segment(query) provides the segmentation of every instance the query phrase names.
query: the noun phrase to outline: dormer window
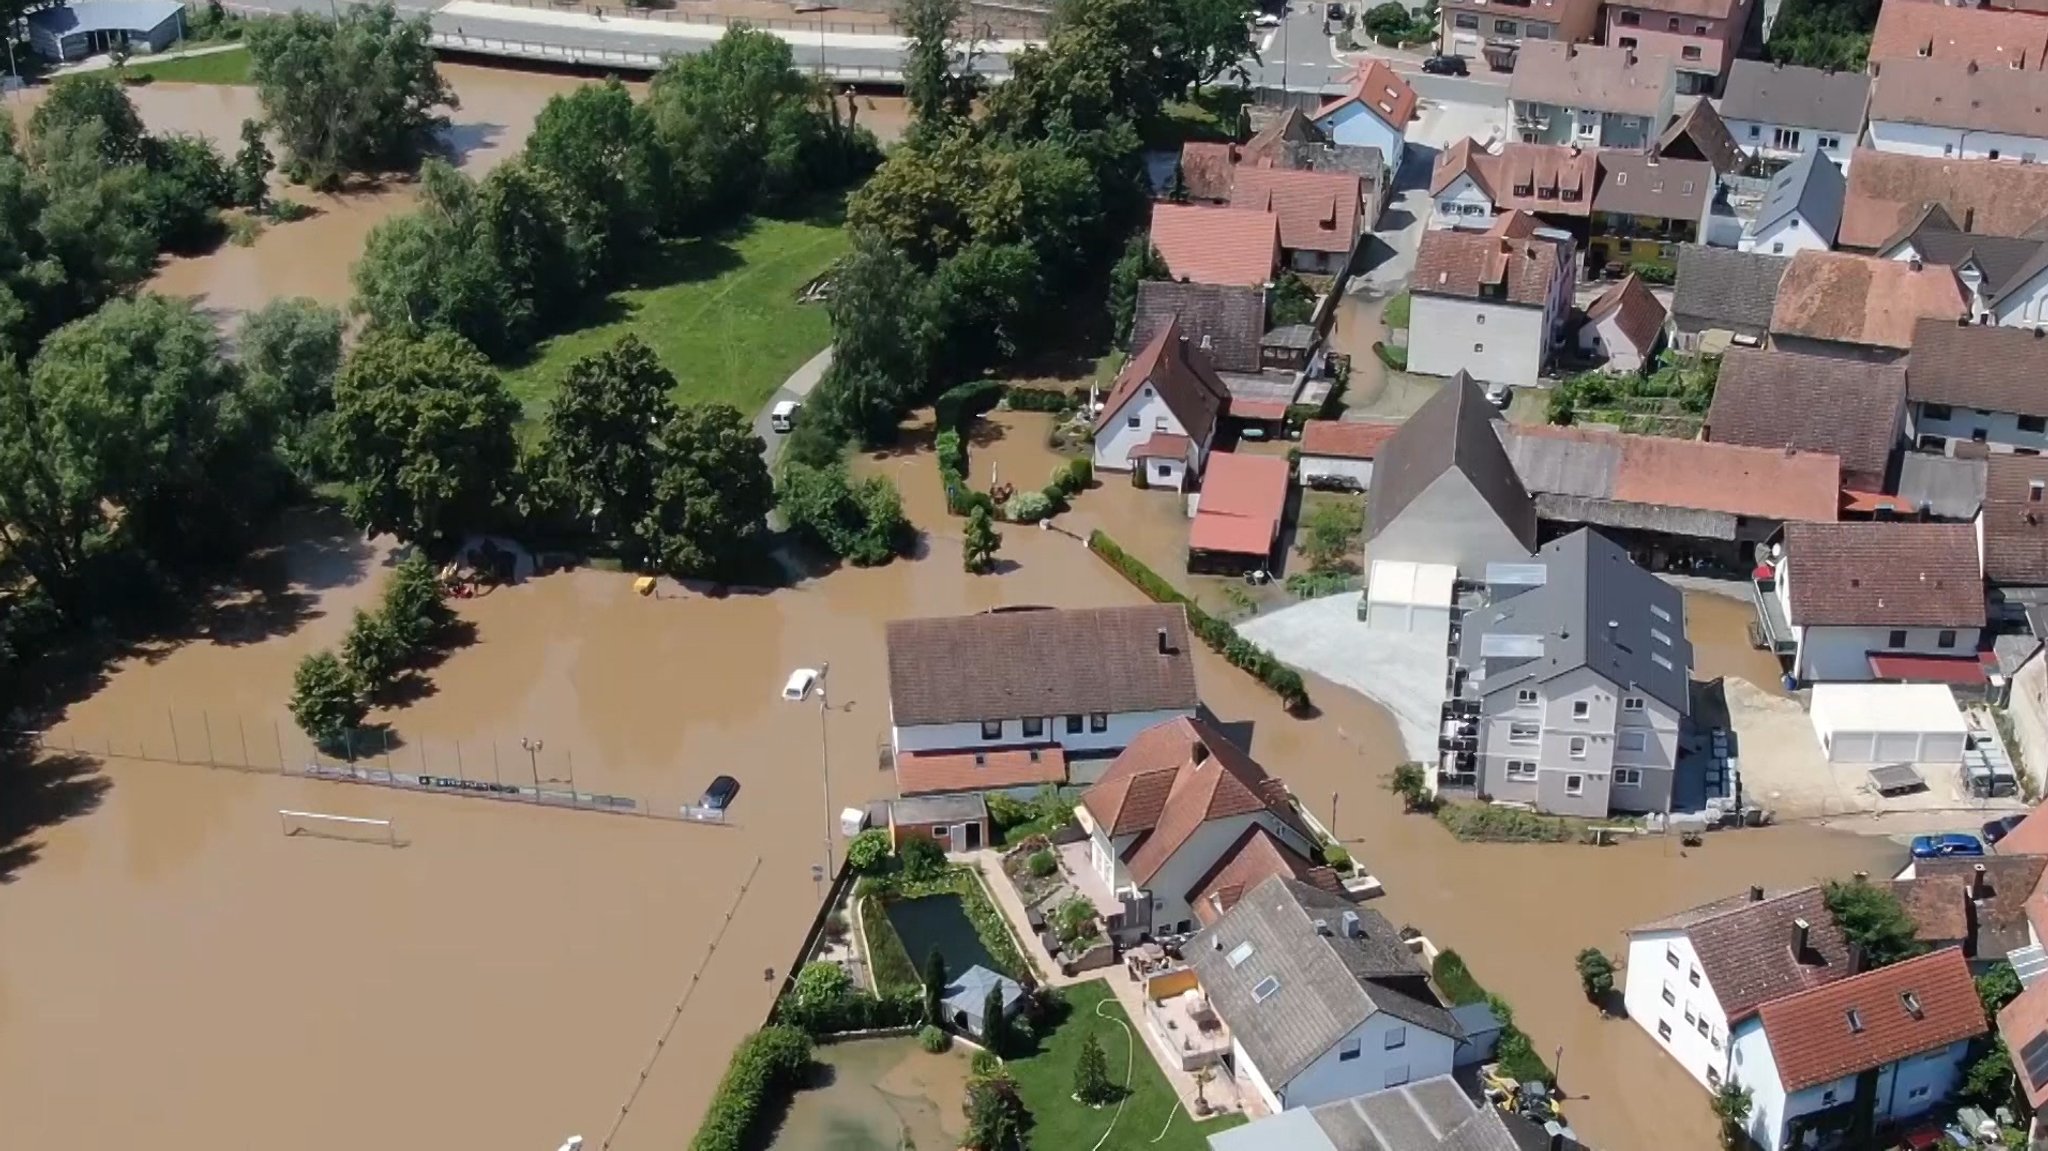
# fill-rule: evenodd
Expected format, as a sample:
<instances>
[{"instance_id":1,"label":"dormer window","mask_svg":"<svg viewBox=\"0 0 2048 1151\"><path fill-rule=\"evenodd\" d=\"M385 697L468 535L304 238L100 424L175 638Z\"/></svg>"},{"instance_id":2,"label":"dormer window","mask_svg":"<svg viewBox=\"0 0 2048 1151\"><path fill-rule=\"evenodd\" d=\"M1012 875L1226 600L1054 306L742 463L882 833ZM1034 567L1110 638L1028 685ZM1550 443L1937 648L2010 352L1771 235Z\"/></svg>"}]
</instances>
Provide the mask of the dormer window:
<instances>
[{"instance_id":1,"label":"dormer window","mask_svg":"<svg viewBox=\"0 0 2048 1151\"><path fill-rule=\"evenodd\" d=\"M1851 1034L1860 1034L1866 1029L1859 1011L1855 1008L1849 1008L1846 1013L1846 1020Z\"/></svg>"}]
</instances>

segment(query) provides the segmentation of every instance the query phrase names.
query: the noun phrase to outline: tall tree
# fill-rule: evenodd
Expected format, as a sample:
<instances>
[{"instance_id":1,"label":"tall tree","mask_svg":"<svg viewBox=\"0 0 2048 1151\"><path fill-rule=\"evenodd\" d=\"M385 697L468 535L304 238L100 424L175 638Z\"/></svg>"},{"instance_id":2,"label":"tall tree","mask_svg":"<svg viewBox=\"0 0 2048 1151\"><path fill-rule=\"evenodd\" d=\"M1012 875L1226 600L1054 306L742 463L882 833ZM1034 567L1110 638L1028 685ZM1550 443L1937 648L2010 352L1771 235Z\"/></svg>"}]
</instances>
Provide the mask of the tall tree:
<instances>
[{"instance_id":1,"label":"tall tree","mask_svg":"<svg viewBox=\"0 0 2048 1151\"><path fill-rule=\"evenodd\" d=\"M143 151L149 178L145 184L145 222L160 249L183 254L199 253L217 243L223 231L218 210L234 203L234 189L230 173L218 152L204 138L191 135L147 137Z\"/></svg>"},{"instance_id":2,"label":"tall tree","mask_svg":"<svg viewBox=\"0 0 2048 1151\"><path fill-rule=\"evenodd\" d=\"M351 736L368 714L360 683L346 665L333 652L321 651L308 656L297 666L289 709L299 727L323 749L352 756Z\"/></svg>"},{"instance_id":3,"label":"tall tree","mask_svg":"<svg viewBox=\"0 0 2048 1151\"><path fill-rule=\"evenodd\" d=\"M724 222L752 206L758 194L782 195L794 189L764 187L770 153L794 139L823 139L827 117L823 97L809 77L795 69L790 44L771 33L735 25L707 51L677 56L653 79L646 102L654 133L669 158L667 218L672 225Z\"/></svg>"},{"instance_id":4,"label":"tall tree","mask_svg":"<svg viewBox=\"0 0 2048 1151\"><path fill-rule=\"evenodd\" d=\"M984 574L993 569L996 555L1001 548L1001 534L994 528L991 514L985 506L977 504L969 512L963 538L963 565L966 572L973 574Z\"/></svg>"},{"instance_id":5,"label":"tall tree","mask_svg":"<svg viewBox=\"0 0 2048 1151\"><path fill-rule=\"evenodd\" d=\"M834 289L829 304L834 334L834 359L813 401L829 409L829 417L870 445L893 439L899 418L925 393L926 363L920 337L922 318L910 303L919 297L919 285L912 266L902 255L875 237L856 233L853 250L839 262L833 276Z\"/></svg>"},{"instance_id":6,"label":"tall tree","mask_svg":"<svg viewBox=\"0 0 2048 1151\"><path fill-rule=\"evenodd\" d=\"M50 130L37 144L33 181L36 189L32 201L37 259L28 282L33 292L34 326L40 332L85 315L127 289L139 284L155 266L157 240L147 221L147 172L136 164L109 164L104 160L106 127L98 123L84 123Z\"/></svg>"},{"instance_id":7,"label":"tall tree","mask_svg":"<svg viewBox=\"0 0 2048 1151\"><path fill-rule=\"evenodd\" d=\"M1114 341L1117 347L1127 347L1132 334L1139 285L1144 282L1171 279L1170 270L1145 233L1132 235L1127 243L1124 252L1112 269L1110 277L1109 299Z\"/></svg>"},{"instance_id":8,"label":"tall tree","mask_svg":"<svg viewBox=\"0 0 2048 1151\"><path fill-rule=\"evenodd\" d=\"M660 150L654 146L652 123L646 111L615 77L600 85L585 86L551 98L537 117L524 154L528 163L558 180L583 229L593 237L592 263L600 269L617 270L636 254L636 247L652 230L663 165Z\"/></svg>"},{"instance_id":9,"label":"tall tree","mask_svg":"<svg viewBox=\"0 0 2048 1151\"><path fill-rule=\"evenodd\" d=\"M516 160L498 167L481 183L476 196L476 237L485 274L499 289L512 312L503 321L508 348L522 348L581 297L586 280L586 240L571 226L566 191L552 176Z\"/></svg>"},{"instance_id":10,"label":"tall tree","mask_svg":"<svg viewBox=\"0 0 2048 1151\"><path fill-rule=\"evenodd\" d=\"M642 546L660 569L673 575L730 578L743 575L758 555L767 513L773 505L773 485L763 456L765 445L746 416L726 403L686 407L671 417L657 439L658 468L654 480L652 507L638 525Z\"/></svg>"},{"instance_id":11,"label":"tall tree","mask_svg":"<svg viewBox=\"0 0 2048 1151\"><path fill-rule=\"evenodd\" d=\"M1917 940L1914 921L1889 886L1873 885L1862 879L1847 881L1829 881L1823 888L1824 902L1847 942L1862 949L1867 967L1873 969L1886 966L1917 954L1922 950Z\"/></svg>"},{"instance_id":12,"label":"tall tree","mask_svg":"<svg viewBox=\"0 0 2048 1151\"><path fill-rule=\"evenodd\" d=\"M240 146L230 166L231 188L234 205L250 208L261 208L268 198L267 180L274 166L274 159L265 140L261 123L253 119L244 119L240 129Z\"/></svg>"},{"instance_id":13,"label":"tall tree","mask_svg":"<svg viewBox=\"0 0 2048 1151\"><path fill-rule=\"evenodd\" d=\"M923 976L923 1002L925 1023L929 1026L942 1026L944 1022L943 1013L943 1003L949 976L945 955L934 946L927 955Z\"/></svg>"},{"instance_id":14,"label":"tall tree","mask_svg":"<svg viewBox=\"0 0 2048 1151\"><path fill-rule=\"evenodd\" d=\"M1002 984L991 984L985 996L982 1011L982 1023L979 1036L982 1046L991 1053L1000 1056L1008 1032Z\"/></svg>"},{"instance_id":15,"label":"tall tree","mask_svg":"<svg viewBox=\"0 0 2048 1151\"><path fill-rule=\"evenodd\" d=\"M965 8L960 0L905 0L897 15L907 42L903 68L905 93L913 121L914 134L941 135L964 123L969 117L976 88L972 71L956 72L953 66L957 43L953 30L960 22ZM963 63L971 67L973 50L969 43Z\"/></svg>"},{"instance_id":16,"label":"tall tree","mask_svg":"<svg viewBox=\"0 0 2048 1151\"><path fill-rule=\"evenodd\" d=\"M104 130L96 139L101 160L108 164L134 164L142 162L147 134L138 112L122 87L107 72L88 72L63 77L53 83L29 120L29 143L31 156L38 155L45 140L91 123Z\"/></svg>"},{"instance_id":17,"label":"tall tree","mask_svg":"<svg viewBox=\"0 0 2048 1151\"><path fill-rule=\"evenodd\" d=\"M518 455L513 430L519 407L489 363L473 347L447 332L436 332L419 341L388 336L370 338L356 349L336 382L331 451L336 472L347 485L346 503L351 516L365 531L394 533L404 540L430 545L489 525Z\"/></svg>"},{"instance_id":18,"label":"tall tree","mask_svg":"<svg viewBox=\"0 0 2048 1151\"><path fill-rule=\"evenodd\" d=\"M653 506L656 478L664 465L654 437L674 419L673 393L677 382L645 344L629 334L607 349L581 358L570 365L546 415L548 447L586 523L601 539L637 540L637 527Z\"/></svg>"},{"instance_id":19,"label":"tall tree","mask_svg":"<svg viewBox=\"0 0 2048 1151\"><path fill-rule=\"evenodd\" d=\"M484 351L495 354L520 349L515 334L528 332L535 304L498 275L498 262L484 232L475 184L438 158L423 165L420 209L382 222L373 228L352 274L357 294L351 307L368 318L370 330L419 337L438 329L455 333Z\"/></svg>"},{"instance_id":20,"label":"tall tree","mask_svg":"<svg viewBox=\"0 0 2048 1151\"><path fill-rule=\"evenodd\" d=\"M1094 1030L1086 1032L1076 1063L1073 1078L1073 1095L1082 1102L1094 1106L1113 1101L1118 1090L1110 1077L1105 1053Z\"/></svg>"},{"instance_id":21,"label":"tall tree","mask_svg":"<svg viewBox=\"0 0 2048 1151\"><path fill-rule=\"evenodd\" d=\"M251 395L273 418L281 457L305 478L314 478L320 471L328 419L334 405L334 383L342 361L343 318L337 311L304 297L276 299L244 318L238 337L239 358Z\"/></svg>"}]
</instances>

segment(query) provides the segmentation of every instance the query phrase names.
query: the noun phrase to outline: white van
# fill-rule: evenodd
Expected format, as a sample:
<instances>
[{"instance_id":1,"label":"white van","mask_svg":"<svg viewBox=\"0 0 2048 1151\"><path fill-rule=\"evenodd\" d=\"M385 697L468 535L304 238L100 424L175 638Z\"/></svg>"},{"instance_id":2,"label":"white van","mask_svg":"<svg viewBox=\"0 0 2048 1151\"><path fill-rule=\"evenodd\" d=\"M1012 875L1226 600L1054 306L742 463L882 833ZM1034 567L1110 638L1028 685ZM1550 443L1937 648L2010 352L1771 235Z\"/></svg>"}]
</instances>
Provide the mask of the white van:
<instances>
[{"instance_id":1,"label":"white van","mask_svg":"<svg viewBox=\"0 0 2048 1151\"><path fill-rule=\"evenodd\" d=\"M772 430L779 434L789 433L792 429L795 416L801 405L798 401L787 400L776 403L771 411L770 420Z\"/></svg>"}]
</instances>

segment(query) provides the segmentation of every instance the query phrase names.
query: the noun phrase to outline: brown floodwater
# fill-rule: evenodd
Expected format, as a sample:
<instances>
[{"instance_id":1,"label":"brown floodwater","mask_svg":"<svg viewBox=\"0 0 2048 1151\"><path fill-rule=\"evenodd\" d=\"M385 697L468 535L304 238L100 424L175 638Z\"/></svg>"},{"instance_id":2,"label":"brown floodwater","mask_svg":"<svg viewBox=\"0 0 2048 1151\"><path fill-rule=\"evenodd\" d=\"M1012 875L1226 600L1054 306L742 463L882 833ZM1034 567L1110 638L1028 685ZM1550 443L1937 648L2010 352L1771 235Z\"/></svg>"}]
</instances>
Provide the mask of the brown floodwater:
<instances>
[{"instance_id":1,"label":"brown floodwater","mask_svg":"<svg viewBox=\"0 0 2048 1151\"><path fill-rule=\"evenodd\" d=\"M816 1083L795 1095L768 1151L898 1151L905 1148L939 1149L958 1146L967 1126L961 1106L971 1062L962 1048L935 1055L924 1051L913 1038L857 1040L819 1046L815 1055L821 1067Z\"/></svg>"}]
</instances>

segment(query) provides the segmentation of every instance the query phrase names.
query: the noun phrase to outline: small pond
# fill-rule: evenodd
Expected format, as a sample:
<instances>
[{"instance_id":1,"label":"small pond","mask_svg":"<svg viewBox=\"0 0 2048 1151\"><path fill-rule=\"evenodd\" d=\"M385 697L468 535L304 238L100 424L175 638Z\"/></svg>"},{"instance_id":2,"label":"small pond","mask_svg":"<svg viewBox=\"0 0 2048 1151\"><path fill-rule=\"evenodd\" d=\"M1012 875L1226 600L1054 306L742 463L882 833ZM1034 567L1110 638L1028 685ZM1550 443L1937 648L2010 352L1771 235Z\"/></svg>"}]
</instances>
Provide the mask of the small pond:
<instances>
[{"instance_id":1,"label":"small pond","mask_svg":"<svg viewBox=\"0 0 2048 1151\"><path fill-rule=\"evenodd\" d=\"M922 974L930 953L936 948L945 958L947 971L953 976L977 965L999 972L1003 970L990 955L965 911L961 898L950 893L911 899L898 899L886 903L887 918L900 939L915 969Z\"/></svg>"},{"instance_id":2,"label":"small pond","mask_svg":"<svg viewBox=\"0 0 2048 1151\"><path fill-rule=\"evenodd\" d=\"M971 1061L959 1049L936 1055L924 1052L912 1037L819 1044L813 1055L821 1067L813 1086L796 1094L767 1151L935 1151L958 1146L966 1130L961 1106Z\"/></svg>"}]
</instances>

